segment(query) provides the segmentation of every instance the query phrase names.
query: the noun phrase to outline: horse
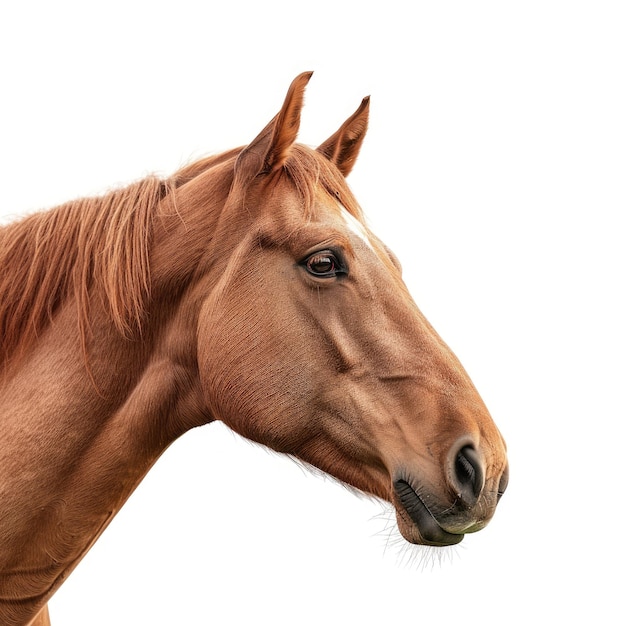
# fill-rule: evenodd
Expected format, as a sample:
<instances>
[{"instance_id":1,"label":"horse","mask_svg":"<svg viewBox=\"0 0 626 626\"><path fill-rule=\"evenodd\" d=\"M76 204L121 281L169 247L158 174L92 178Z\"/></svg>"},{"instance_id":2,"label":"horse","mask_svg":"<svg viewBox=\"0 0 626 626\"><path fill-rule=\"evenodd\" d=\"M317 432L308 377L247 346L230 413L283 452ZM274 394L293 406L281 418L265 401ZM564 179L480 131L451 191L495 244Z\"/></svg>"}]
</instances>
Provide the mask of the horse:
<instances>
[{"instance_id":1,"label":"horse","mask_svg":"<svg viewBox=\"0 0 626 626\"><path fill-rule=\"evenodd\" d=\"M296 143L308 72L293 79L279 112L249 145L188 164L169 178L148 177L95 198L83 198L30 216L0 229L0 623L7 625L50 625L47 603L166 448L189 429L220 420L238 434L323 471L352 488L392 503L401 535L410 543L446 547L487 526L509 481L505 442L464 368L416 306L403 281L399 260L370 229L346 179L358 156L368 126L369 96L329 139L315 149Z\"/></svg>"}]
</instances>

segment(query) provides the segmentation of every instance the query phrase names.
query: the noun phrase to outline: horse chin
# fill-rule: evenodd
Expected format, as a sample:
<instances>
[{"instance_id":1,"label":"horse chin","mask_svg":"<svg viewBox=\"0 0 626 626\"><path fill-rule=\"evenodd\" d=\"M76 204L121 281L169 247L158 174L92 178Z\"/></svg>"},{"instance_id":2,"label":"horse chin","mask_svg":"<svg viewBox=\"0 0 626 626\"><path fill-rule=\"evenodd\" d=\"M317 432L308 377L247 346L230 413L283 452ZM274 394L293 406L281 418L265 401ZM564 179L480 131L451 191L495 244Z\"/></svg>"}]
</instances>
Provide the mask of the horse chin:
<instances>
[{"instance_id":1,"label":"horse chin","mask_svg":"<svg viewBox=\"0 0 626 626\"><path fill-rule=\"evenodd\" d=\"M464 537L464 533L452 533L445 530L439 523L420 497L407 482L401 480L394 482L394 492L393 503L395 507L398 528L403 537L409 542L415 544L442 547L454 545L460 543Z\"/></svg>"}]
</instances>

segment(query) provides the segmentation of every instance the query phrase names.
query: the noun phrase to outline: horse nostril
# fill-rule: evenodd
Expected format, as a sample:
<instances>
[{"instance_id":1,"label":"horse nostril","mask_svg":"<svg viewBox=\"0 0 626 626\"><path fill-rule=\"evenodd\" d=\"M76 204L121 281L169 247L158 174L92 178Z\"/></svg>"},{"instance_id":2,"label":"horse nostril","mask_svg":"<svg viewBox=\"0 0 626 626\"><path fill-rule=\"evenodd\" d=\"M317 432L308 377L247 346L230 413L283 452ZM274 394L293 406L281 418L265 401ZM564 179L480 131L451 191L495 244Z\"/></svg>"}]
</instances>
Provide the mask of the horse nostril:
<instances>
[{"instance_id":1,"label":"horse nostril","mask_svg":"<svg viewBox=\"0 0 626 626\"><path fill-rule=\"evenodd\" d=\"M478 453L472 445L466 445L457 452L454 462L453 482L460 498L467 505L471 505L475 504L482 491L484 484L484 473L482 464Z\"/></svg>"},{"instance_id":2,"label":"horse nostril","mask_svg":"<svg viewBox=\"0 0 626 626\"><path fill-rule=\"evenodd\" d=\"M509 467L507 463L500 480L497 495L498 502L506 490L508 485L509 477Z\"/></svg>"}]
</instances>

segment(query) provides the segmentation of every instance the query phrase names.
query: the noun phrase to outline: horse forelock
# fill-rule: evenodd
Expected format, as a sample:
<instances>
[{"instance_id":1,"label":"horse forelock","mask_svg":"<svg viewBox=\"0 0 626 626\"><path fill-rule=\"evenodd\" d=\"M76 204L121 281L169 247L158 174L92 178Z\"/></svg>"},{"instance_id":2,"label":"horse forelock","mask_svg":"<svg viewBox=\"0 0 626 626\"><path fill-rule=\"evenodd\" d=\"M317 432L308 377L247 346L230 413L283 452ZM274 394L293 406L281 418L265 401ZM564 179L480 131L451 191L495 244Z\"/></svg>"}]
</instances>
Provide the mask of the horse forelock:
<instances>
[{"instance_id":1,"label":"horse forelock","mask_svg":"<svg viewBox=\"0 0 626 626\"><path fill-rule=\"evenodd\" d=\"M284 166L284 172L293 183L303 200L303 216L305 220L315 218L317 206L316 202L320 190L339 202L330 206L336 206L338 213L343 206L358 222L364 223L364 218L361 208L350 190L345 178L337 168L333 165L321 154L305 146L297 144L292 146L290 155Z\"/></svg>"}]
</instances>

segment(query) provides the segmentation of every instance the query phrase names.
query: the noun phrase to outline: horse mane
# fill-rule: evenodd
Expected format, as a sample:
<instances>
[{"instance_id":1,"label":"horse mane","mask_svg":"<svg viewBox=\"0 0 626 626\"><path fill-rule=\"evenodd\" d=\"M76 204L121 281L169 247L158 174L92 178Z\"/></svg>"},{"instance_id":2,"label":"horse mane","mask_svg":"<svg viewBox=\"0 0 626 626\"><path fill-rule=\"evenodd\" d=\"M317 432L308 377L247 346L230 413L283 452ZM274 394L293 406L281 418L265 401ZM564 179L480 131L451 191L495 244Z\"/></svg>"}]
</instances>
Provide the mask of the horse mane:
<instances>
[{"instance_id":1,"label":"horse mane","mask_svg":"<svg viewBox=\"0 0 626 626\"><path fill-rule=\"evenodd\" d=\"M241 149L237 149L199 160L181 169L168 179L149 176L124 188L114 190L102 196L74 200L47 211L34 214L18 222L0 228L0 372L15 354L35 340L51 320L57 308L73 295L77 308L77 321L85 355L87 334L89 327L89 306L91 287L96 284L100 285L112 322L123 336L130 337L142 328L150 293L150 268L149 251L157 205L167 196L176 204L176 189L213 167L235 158ZM350 213L362 221L362 213L340 172L321 155L295 143L281 173L289 177L302 197L305 216L311 218L320 185L331 197L339 199Z\"/></svg>"},{"instance_id":2,"label":"horse mane","mask_svg":"<svg viewBox=\"0 0 626 626\"><path fill-rule=\"evenodd\" d=\"M33 341L52 318L55 311L71 294L75 297L78 310L78 322L83 338L87 328L89 312L89 288L95 280L101 285L105 293L112 319L122 334L129 334L133 326L141 324L144 303L149 291L149 268L148 255L153 209L168 190L168 183L151 176L126 187L112 191L101 197L83 198L67 203L48 211L34 214L17 223L0 228L0 350L5 362L17 350Z\"/></svg>"}]
</instances>

